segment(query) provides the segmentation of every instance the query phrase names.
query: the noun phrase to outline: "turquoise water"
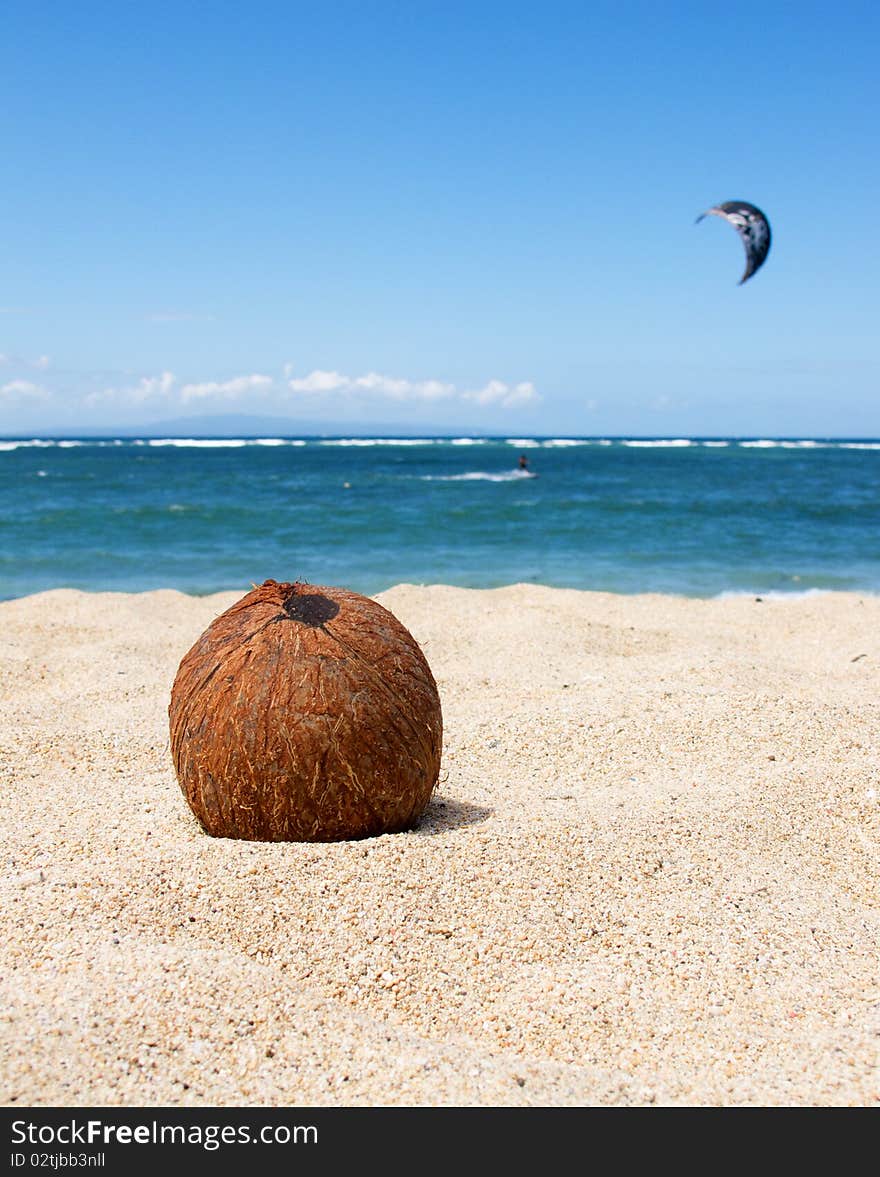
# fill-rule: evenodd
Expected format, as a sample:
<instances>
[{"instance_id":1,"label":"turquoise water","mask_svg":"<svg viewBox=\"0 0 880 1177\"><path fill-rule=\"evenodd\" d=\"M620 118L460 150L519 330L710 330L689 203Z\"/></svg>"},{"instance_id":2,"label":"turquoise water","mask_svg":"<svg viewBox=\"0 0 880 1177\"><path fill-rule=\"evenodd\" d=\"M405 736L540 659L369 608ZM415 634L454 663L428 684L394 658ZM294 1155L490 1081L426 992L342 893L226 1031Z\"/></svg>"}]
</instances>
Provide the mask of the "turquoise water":
<instances>
[{"instance_id":1,"label":"turquoise water","mask_svg":"<svg viewBox=\"0 0 880 1177\"><path fill-rule=\"evenodd\" d=\"M0 599L57 587L134 591L170 586L190 593L245 589L268 578L343 585L370 595L400 581L486 587L522 582L623 592L657 591L699 596L840 589L880 592L880 441L535 439L188 439L42 441L30 439L0 441ZM538 478L520 480L513 471L522 452Z\"/></svg>"}]
</instances>

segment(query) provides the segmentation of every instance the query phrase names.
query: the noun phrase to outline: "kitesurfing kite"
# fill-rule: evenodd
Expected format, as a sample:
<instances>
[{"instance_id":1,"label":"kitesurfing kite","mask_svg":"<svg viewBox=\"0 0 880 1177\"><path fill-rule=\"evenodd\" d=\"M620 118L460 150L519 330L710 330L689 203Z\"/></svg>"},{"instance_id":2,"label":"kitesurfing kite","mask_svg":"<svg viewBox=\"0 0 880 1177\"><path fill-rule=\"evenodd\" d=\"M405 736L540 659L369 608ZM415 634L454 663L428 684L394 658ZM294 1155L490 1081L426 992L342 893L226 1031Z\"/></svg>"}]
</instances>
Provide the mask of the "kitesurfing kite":
<instances>
[{"instance_id":1,"label":"kitesurfing kite","mask_svg":"<svg viewBox=\"0 0 880 1177\"><path fill-rule=\"evenodd\" d=\"M716 215L726 220L736 229L744 245L747 262L745 271L739 283L741 285L759 269L767 257L771 241L771 231L766 216L755 206L745 201L728 201L711 208L697 218L696 224L709 215Z\"/></svg>"}]
</instances>

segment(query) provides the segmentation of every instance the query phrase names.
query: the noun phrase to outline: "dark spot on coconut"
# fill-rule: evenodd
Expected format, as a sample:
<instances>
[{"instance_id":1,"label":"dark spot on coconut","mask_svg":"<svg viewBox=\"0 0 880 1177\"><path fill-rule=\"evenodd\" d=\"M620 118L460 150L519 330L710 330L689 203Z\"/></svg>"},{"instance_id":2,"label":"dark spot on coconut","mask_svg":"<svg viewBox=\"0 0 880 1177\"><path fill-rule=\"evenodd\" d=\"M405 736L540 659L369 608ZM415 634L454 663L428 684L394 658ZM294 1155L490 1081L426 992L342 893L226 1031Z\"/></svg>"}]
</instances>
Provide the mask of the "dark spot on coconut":
<instances>
[{"instance_id":1,"label":"dark spot on coconut","mask_svg":"<svg viewBox=\"0 0 880 1177\"><path fill-rule=\"evenodd\" d=\"M321 627L339 614L339 605L327 597L319 594L300 594L293 592L283 602L283 610L286 617L314 628Z\"/></svg>"}]
</instances>

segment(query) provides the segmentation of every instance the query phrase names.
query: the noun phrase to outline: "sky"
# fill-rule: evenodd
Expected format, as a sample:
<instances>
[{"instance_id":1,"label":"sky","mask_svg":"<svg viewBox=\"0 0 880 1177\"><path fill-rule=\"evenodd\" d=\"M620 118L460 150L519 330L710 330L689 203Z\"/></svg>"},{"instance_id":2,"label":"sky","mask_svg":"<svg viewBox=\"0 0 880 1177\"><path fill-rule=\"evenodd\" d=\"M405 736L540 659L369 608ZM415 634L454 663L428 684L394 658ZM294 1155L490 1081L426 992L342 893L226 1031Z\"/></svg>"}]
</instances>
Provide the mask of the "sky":
<instances>
[{"instance_id":1,"label":"sky","mask_svg":"<svg viewBox=\"0 0 880 1177\"><path fill-rule=\"evenodd\" d=\"M880 436L880 248L875 205L880 182L880 9L874 3L626 3L409 2L77 4L6 0L0 63L0 433L88 432L234 414L329 425L330 429L643 436ZM765 267L741 287L744 252L735 230L716 216L694 222L711 205L736 198L757 204L770 218L774 240Z\"/></svg>"}]
</instances>

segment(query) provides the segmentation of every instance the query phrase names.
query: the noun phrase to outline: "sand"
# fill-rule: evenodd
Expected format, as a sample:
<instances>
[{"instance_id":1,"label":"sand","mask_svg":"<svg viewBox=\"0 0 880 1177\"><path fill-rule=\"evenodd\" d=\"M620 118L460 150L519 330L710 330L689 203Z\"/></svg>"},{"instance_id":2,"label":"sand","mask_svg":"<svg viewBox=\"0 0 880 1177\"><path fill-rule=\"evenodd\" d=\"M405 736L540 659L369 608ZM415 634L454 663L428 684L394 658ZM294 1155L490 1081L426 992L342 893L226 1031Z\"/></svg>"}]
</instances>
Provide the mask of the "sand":
<instances>
[{"instance_id":1,"label":"sand","mask_svg":"<svg viewBox=\"0 0 880 1177\"><path fill-rule=\"evenodd\" d=\"M132 595L56 591L0 605L0 777L6 834L0 878L5 944L2 969L2 1103L9 1105L479 1105L872 1105L880 1099L880 970L878 900L880 806L880 599L847 594L704 601L655 596L625 597L519 585L490 592L401 585L379 596L420 641L441 689L445 726L442 780L422 823L409 833L338 844L258 844L210 838L200 830L176 784L168 746L167 705L177 663L204 627L238 595L191 598L172 591Z\"/></svg>"}]
</instances>

